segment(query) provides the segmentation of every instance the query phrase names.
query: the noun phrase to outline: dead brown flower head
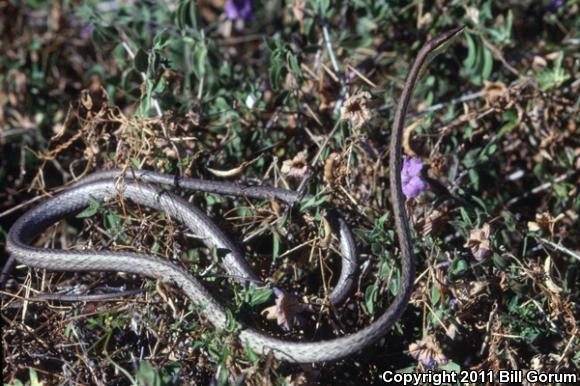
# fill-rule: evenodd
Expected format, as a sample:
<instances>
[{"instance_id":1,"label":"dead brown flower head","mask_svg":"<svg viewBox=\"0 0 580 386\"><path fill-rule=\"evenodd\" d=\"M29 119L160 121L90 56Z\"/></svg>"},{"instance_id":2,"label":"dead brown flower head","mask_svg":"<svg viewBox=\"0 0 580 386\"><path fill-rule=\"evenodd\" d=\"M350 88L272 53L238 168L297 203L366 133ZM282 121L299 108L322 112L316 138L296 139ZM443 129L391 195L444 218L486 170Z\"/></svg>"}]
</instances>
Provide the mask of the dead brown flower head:
<instances>
[{"instance_id":1,"label":"dead brown flower head","mask_svg":"<svg viewBox=\"0 0 580 386\"><path fill-rule=\"evenodd\" d=\"M341 119L349 122L355 131L361 128L373 116L367 106L367 101L371 98L370 93L366 92L361 92L349 97L341 108Z\"/></svg>"},{"instance_id":2,"label":"dead brown flower head","mask_svg":"<svg viewBox=\"0 0 580 386\"><path fill-rule=\"evenodd\" d=\"M476 228L471 231L470 235L463 247L470 248L472 253L476 260L480 261L487 257L491 254L491 247L489 238L490 234L490 226L487 222L480 228Z\"/></svg>"},{"instance_id":3,"label":"dead brown flower head","mask_svg":"<svg viewBox=\"0 0 580 386\"><path fill-rule=\"evenodd\" d=\"M295 156L292 160L285 160L282 165L281 170L282 174L288 177L294 177L299 178L303 177L306 173L308 169L308 164L306 160L306 152L302 151Z\"/></svg>"},{"instance_id":4,"label":"dead brown flower head","mask_svg":"<svg viewBox=\"0 0 580 386\"><path fill-rule=\"evenodd\" d=\"M276 320L278 325L282 327L285 331L290 331L295 325L300 323L298 314L305 310L305 306L297 301L295 297L286 293L278 288L274 288L273 291L276 296L275 305L264 309L261 314L269 320Z\"/></svg>"},{"instance_id":5,"label":"dead brown flower head","mask_svg":"<svg viewBox=\"0 0 580 386\"><path fill-rule=\"evenodd\" d=\"M409 352L411 356L426 367L431 369L437 366L447 364L448 360L442 351L435 337L430 334L421 340L411 344L409 347Z\"/></svg>"},{"instance_id":6,"label":"dead brown flower head","mask_svg":"<svg viewBox=\"0 0 580 386\"><path fill-rule=\"evenodd\" d=\"M561 214L556 217L551 216L550 212L544 212L542 213L538 213L535 217L535 221L531 221L527 223L528 229L530 231L548 231L553 238L555 227L557 222L565 217L564 214Z\"/></svg>"}]
</instances>

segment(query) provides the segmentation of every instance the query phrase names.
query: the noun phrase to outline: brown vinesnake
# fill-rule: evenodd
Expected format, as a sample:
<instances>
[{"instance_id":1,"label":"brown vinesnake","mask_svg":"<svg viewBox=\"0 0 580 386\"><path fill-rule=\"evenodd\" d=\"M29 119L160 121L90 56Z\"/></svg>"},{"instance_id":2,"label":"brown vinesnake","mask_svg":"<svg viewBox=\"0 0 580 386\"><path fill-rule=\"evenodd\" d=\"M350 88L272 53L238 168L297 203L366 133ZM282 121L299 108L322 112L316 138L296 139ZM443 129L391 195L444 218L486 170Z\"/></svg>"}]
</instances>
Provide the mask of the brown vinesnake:
<instances>
[{"instance_id":1,"label":"brown vinesnake","mask_svg":"<svg viewBox=\"0 0 580 386\"><path fill-rule=\"evenodd\" d=\"M189 228L209 246L216 248L228 273L242 281L260 282L232 241L201 211L179 196L161 190L157 185L161 184L201 191L264 199L273 197L292 205L299 199L298 193L277 188L241 186L233 183L183 178L142 170L124 172L113 170L92 174L22 215L9 230L6 249L21 263L34 267L60 271L122 271L165 280L178 286L198 307L201 313L218 328L224 328L226 321L226 311L197 279L168 261L155 257L136 253L88 250L78 251L37 248L30 245L34 238L51 224L88 206L92 198L103 201L106 197L116 197L120 194L131 201L166 213ZM400 287L391 305L370 325L352 334L327 340L312 342L292 342L272 337L251 327L242 325L239 335L240 340L261 355L272 352L275 357L286 361L304 363L336 360L361 350L385 334L399 318L407 306L412 291L415 274L415 263L411 245L411 238L401 185L401 144L406 112L415 86L428 63L455 37L461 33L464 28L455 28L440 35L426 43L419 52L408 75L403 91L397 106L391 134L389 167L390 173L391 199L402 257ZM355 245L349 229L340 218L338 224L342 269L338 283L330 294L330 303L337 304L345 299L350 289L357 264Z\"/></svg>"}]
</instances>

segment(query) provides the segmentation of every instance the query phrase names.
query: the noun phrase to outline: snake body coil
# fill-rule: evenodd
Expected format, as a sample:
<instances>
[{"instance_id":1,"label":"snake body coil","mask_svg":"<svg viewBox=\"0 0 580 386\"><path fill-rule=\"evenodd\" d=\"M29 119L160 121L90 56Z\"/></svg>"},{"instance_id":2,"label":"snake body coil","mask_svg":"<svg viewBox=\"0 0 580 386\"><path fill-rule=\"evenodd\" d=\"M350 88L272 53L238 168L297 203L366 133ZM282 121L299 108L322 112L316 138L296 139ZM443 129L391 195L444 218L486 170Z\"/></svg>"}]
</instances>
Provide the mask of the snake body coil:
<instances>
[{"instance_id":1,"label":"snake body coil","mask_svg":"<svg viewBox=\"0 0 580 386\"><path fill-rule=\"evenodd\" d=\"M34 238L51 224L89 206L93 198L102 201L108 197L116 197L121 193L125 199L166 213L189 228L210 247L215 247L222 256L224 266L230 274L242 281L261 281L250 268L235 244L202 212L180 197L160 189L155 184L171 185L193 190L263 199L275 198L292 205L300 199L298 193L270 187L243 187L233 183L184 178L178 180L174 176L142 170L125 173L119 170L94 173L76 183L70 188L26 212L12 225L7 238L7 249L19 262L34 267L60 271L111 271L126 272L169 281L179 287L195 304L199 305L202 313L219 329L226 326L226 311L199 281L180 268L169 262L152 256L134 253L105 251L74 251L37 248L30 245ZM400 288L391 305L370 325L350 335L314 342L291 342L272 337L250 327L243 326L239 334L240 340L258 353L265 354L272 352L275 357L291 362L306 363L336 360L361 350L385 334L399 318L409 301L415 276L415 265L408 222L401 185L401 142L405 115L414 87L425 67L434 56L463 29L457 28L442 34L425 44L418 54L408 76L396 110L390 145L390 174L391 198L402 257ZM357 264L355 244L350 231L342 219L338 223L342 268L339 280L329 296L331 304L337 304L345 299L352 285Z\"/></svg>"}]
</instances>

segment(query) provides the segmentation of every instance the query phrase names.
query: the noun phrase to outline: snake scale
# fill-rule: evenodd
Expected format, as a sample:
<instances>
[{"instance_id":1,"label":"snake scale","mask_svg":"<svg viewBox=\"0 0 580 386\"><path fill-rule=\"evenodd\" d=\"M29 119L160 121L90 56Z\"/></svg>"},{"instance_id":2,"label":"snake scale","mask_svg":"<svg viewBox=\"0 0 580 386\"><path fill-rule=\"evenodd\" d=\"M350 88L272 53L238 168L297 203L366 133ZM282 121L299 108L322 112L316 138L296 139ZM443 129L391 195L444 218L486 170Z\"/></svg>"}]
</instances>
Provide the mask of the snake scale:
<instances>
[{"instance_id":1,"label":"snake scale","mask_svg":"<svg viewBox=\"0 0 580 386\"><path fill-rule=\"evenodd\" d=\"M200 191L262 199L275 198L289 204L295 204L301 197L297 192L269 187L241 186L235 183L185 178L144 170L130 171L111 170L94 173L80 180L63 192L52 197L23 214L12 226L7 237L7 250L19 262L33 267L56 271L103 271L126 272L168 281L181 289L216 328L226 327L226 310L205 288L198 280L171 262L149 255L125 252L85 250L80 251L39 248L31 244L38 235L50 225L89 206L92 199L103 200L121 195L125 199L166 213L189 228L209 246L221 251L222 263L231 275L242 281L260 282L234 243L202 211L175 194L162 190L158 185L168 185ZM294 342L276 338L243 324L238 336L241 341L257 353L264 354L271 353L280 360L299 363L308 363L336 360L360 351L384 335L400 317L408 304L415 278L415 262L411 246L411 238L401 185L401 144L406 112L415 86L429 62L462 32L464 28L454 28L427 42L420 50L409 72L396 110L391 134L389 166L390 172L391 200L402 258L399 289L393 301L381 316L365 327L354 333L332 339L312 342ZM332 304L336 305L345 299L351 287L357 266L355 243L349 229L343 220L338 220L338 229L342 266L340 277L329 297Z\"/></svg>"}]
</instances>

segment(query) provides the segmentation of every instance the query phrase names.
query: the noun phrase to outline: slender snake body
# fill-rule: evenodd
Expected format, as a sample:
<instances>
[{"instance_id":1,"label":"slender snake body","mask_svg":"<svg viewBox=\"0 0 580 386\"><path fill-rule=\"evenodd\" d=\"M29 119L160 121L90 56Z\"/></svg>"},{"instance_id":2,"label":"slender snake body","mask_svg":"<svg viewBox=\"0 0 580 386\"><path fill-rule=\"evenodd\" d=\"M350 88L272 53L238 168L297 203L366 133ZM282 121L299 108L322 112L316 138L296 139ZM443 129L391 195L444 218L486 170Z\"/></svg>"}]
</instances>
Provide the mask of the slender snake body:
<instances>
[{"instance_id":1,"label":"slender snake body","mask_svg":"<svg viewBox=\"0 0 580 386\"><path fill-rule=\"evenodd\" d=\"M31 243L35 237L50 225L89 206L92 199L102 200L122 194L125 199L166 213L172 218L184 224L200 237L206 245L216 248L223 260L223 265L232 276L242 281L260 282L234 243L201 211L179 196L161 190L157 185L161 184L201 191L263 199L275 198L292 205L301 198L297 192L269 187L241 186L233 183L185 178L179 179L171 175L142 170L125 172L118 170L94 173L82 179L71 187L23 214L12 226L7 236L7 250L21 263L34 267L58 271L109 271L126 272L168 281L178 286L218 329L226 326L226 310L205 288L197 279L170 262L148 255L127 252L58 250L33 247ZM391 135L389 164L390 172L391 199L402 258L400 287L393 301L383 314L368 326L352 334L327 340L312 342L293 342L274 338L248 326L241 326L239 339L257 353L264 354L271 352L279 359L291 362L306 363L337 360L363 349L385 334L399 318L407 306L412 291L415 274L415 263L411 245L411 238L401 185L401 145L405 116L414 88L426 66L464 28L456 28L440 35L426 43L419 52L408 75L401 97L397 106ZM338 282L329 295L330 302L335 306L346 298L352 285L357 263L355 244L350 231L343 220L338 219L338 228L342 266Z\"/></svg>"}]
</instances>

